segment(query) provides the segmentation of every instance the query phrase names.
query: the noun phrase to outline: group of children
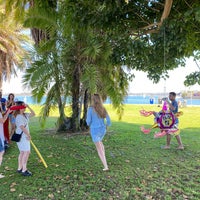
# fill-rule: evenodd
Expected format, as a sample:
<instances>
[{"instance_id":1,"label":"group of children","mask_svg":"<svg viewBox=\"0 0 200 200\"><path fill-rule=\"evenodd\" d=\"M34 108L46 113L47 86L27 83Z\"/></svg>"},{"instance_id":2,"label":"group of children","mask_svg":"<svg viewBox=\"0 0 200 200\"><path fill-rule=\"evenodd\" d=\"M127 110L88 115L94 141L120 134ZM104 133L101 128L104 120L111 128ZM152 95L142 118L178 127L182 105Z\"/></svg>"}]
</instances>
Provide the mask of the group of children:
<instances>
[{"instance_id":1,"label":"group of children","mask_svg":"<svg viewBox=\"0 0 200 200\"><path fill-rule=\"evenodd\" d=\"M20 152L18 158L18 166L17 173L18 173L24 176L31 176L32 174L31 172L27 170L27 164L30 152L30 142L31 138L28 124L29 118L35 115L34 111L26 104L22 101L15 101L14 98L14 94L12 94L12 93L8 95L8 99L2 98L2 93L0 90L0 165L1 167L4 151L5 153L5 149L7 149L10 142L10 139L13 133L16 132L16 134L22 134L20 141L16 143ZM26 108L28 108L30 112L31 113L25 113ZM0 174L0 178L4 178L4 175ZM15 105L17 109L14 110L12 109ZM10 126L9 124L10 121Z\"/></svg>"},{"instance_id":2,"label":"group of children","mask_svg":"<svg viewBox=\"0 0 200 200\"><path fill-rule=\"evenodd\" d=\"M25 108L18 110L13 114L9 108L17 103L14 100L14 95L10 94L7 101L2 98L2 93L0 93L1 107L0 105L1 110L0 115L0 166L1 164L4 151L4 140L6 139L8 143L10 136L5 135L4 137L3 123L10 117L11 127L11 135L16 129L16 133L19 134L23 132L21 140L17 143L20 153L18 159L18 167L17 172L25 176L30 176L33 174L27 170L27 162L29 157L30 151L30 140L31 138L29 130L28 123L29 118L35 115L34 111L27 105L22 102L18 102L18 105L24 105L30 110L29 114L25 113ZM100 159L104 167L102 171L107 171L109 170L106 158L104 146L102 141L106 133L107 127L111 125L111 121L108 113L104 106L101 98L99 94L93 94L91 100L91 105L88 109L86 122L90 129L91 136L93 141L95 145ZM175 99L176 95L173 91L169 95L169 99L168 104L170 111L174 113L178 112L178 105ZM184 149L180 136L181 135L177 135L176 138L179 144L178 149ZM170 142L171 138L169 134L167 136L167 144L164 149L170 149ZM0 179L4 176L0 174ZM178 118L176 122L178 126Z\"/></svg>"}]
</instances>

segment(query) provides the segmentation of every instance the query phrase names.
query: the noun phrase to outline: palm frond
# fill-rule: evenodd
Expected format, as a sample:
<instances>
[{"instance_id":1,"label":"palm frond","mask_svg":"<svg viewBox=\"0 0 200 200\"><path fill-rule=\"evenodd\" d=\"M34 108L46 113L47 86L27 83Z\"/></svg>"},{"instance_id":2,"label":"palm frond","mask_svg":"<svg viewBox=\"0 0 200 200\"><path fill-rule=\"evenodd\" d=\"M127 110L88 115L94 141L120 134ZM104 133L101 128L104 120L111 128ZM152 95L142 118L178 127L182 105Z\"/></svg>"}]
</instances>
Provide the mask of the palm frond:
<instances>
[{"instance_id":1,"label":"palm frond","mask_svg":"<svg viewBox=\"0 0 200 200\"><path fill-rule=\"evenodd\" d=\"M45 102L42 107L40 114L41 117L40 118L41 125L45 126L44 125L47 117L48 117L51 110L52 109L56 109L57 107L57 102L55 98L56 98L55 95L56 87L57 87L55 83L51 88L46 95L46 99Z\"/></svg>"},{"instance_id":2,"label":"palm frond","mask_svg":"<svg viewBox=\"0 0 200 200\"><path fill-rule=\"evenodd\" d=\"M81 78L81 81L84 86L84 88L87 88L88 89L90 93L94 93L97 92L97 88L98 78L99 80L98 72L95 66L87 64L84 67L85 69L83 74Z\"/></svg>"},{"instance_id":3,"label":"palm frond","mask_svg":"<svg viewBox=\"0 0 200 200\"><path fill-rule=\"evenodd\" d=\"M16 68L20 69L25 67L25 64L24 59L29 55L23 45L23 43L25 43L29 41L28 37L22 31L22 27L20 23L16 23L14 19L13 11L6 15L4 5L3 2L0 6L0 14L1 18L0 23L0 53L1 75L2 73L4 79L9 81L12 74L16 75Z\"/></svg>"}]
</instances>

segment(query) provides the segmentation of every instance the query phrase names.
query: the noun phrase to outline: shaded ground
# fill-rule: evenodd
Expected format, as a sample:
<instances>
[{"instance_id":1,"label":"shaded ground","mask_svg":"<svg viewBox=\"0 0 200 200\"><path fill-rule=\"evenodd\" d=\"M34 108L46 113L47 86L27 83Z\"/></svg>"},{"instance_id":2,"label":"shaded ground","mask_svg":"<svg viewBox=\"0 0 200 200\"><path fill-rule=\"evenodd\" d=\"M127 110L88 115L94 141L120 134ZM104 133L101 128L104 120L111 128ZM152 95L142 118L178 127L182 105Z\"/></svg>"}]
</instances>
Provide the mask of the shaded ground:
<instances>
[{"instance_id":1,"label":"shaded ground","mask_svg":"<svg viewBox=\"0 0 200 200\"><path fill-rule=\"evenodd\" d=\"M106 136L104 141L108 163L110 168L110 172L102 172L103 167L98 157L94 146L88 133L77 135L53 134L51 129L54 118L49 119L47 132L40 129L37 117L32 121L31 126L33 141L40 150L48 165L46 170L38 159L35 152L33 150L29 162L29 168L33 173L33 177L23 177L15 172L17 165L18 148L13 143L4 157L4 161L1 170L7 176L3 179L0 179L1 189L1 199L29 199L34 200L59 199L72 199L76 200L89 199L103 199L107 200L122 199L187 199L195 200L200 199L200 193L199 189L200 181L200 144L199 123L194 122L190 122L190 127L182 129L182 137L185 147L185 151L176 150L177 143L173 137L170 150L162 150L161 146L165 144L165 138L154 139L153 134L147 135L143 135L140 131L140 125L149 120L140 118L141 124L136 119L134 124L128 115L135 116L127 112L125 121L113 123ZM130 112L134 113L135 106ZM184 113L190 113L188 109ZM150 125L147 122L146 126Z\"/></svg>"}]
</instances>

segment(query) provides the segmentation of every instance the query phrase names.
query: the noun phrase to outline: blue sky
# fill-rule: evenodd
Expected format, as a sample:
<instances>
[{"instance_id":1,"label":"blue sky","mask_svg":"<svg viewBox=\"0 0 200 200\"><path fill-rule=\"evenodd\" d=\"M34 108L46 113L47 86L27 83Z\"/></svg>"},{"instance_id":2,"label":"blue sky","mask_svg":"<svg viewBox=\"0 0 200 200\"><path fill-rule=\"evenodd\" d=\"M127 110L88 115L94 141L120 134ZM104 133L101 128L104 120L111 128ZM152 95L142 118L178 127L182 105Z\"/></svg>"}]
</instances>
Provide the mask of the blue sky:
<instances>
[{"instance_id":1,"label":"blue sky","mask_svg":"<svg viewBox=\"0 0 200 200\"><path fill-rule=\"evenodd\" d=\"M129 92L132 93L155 93L164 92L164 87L166 87L166 91L167 93L171 91L177 92L177 93L184 90L200 90L200 86L198 85L193 86L189 88L186 88L183 83L185 79L186 75L192 72L197 71L199 70L192 58L186 60L186 67L180 67L172 71L169 71L169 78L165 81L166 80L162 80L157 84L153 84L153 82L147 78L147 74L143 72L136 71L135 74L135 79L131 82L130 83L129 88ZM24 92L29 93L29 90L23 88L21 82L23 73L19 73L18 77L12 78L13 79L9 82L4 82L3 85L3 94L13 93L15 94L19 94Z\"/></svg>"}]
</instances>

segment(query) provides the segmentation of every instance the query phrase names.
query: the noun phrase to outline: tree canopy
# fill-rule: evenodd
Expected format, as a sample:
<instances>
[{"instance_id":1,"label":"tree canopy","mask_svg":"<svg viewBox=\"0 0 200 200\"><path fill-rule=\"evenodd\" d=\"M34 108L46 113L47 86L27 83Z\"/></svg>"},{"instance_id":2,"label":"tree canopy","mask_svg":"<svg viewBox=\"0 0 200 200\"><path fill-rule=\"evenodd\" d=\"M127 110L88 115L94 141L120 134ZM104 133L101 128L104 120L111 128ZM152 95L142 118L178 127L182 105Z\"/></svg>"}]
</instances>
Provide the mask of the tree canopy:
<instances>
[{"instance_id":1,"label":"tree canopy","mask_svg":"<svg viewBox=\"0 0 200 200\"><path fill-rule=\"evenodd\" d=\"M18 23L14 20L14 14L15 10L13 10L8 14L6 14L5 9L5 3L4 1L0 1L0 89L2 88L2 84L3 80L10 80L10 78L12 74L16 75L16 70L18 65L18 69L22 68L26 65L24 61L25 55L27 56L24 46L28 43L28 37L21 32L22 28L22 24Z\"/></svg>"},{"instance_id":2,"label":"tree canopy","mask_svg":"<svg viewBox=\"0 0 200 200\"><path fill-rule=\"evenodd\" d=\"M16 19L20 19L23 23L24 27L31 28L33 37L36 45L33 54L33 64L28 68L24 79L26 84L32 87L33 94L39 101L44 94L50 94L45 105L43 115L48 115L49 109L52 105L57 103L60 108L60 115L65 118L63 111L65 103L61 97L65 100L68 95L72 97L72 126L77 130L79 126L81 111L81 99L88 99L88 95L94 92L100 92L105 98L109 96L112 102L121 114L122 112L123 98L127 93L128 85L128 81L133 78L132 69L143 71L148 73L148 77L155 82L168 76L168 70L174 69L181 65L185 66L185 58L192 56L196 56L196 60L200 59L198 56L200 47L200 2L197 0L185 1L179 0L143 0L131 1L117 0L113 1L71 0L30 0L24 0L23 3L19 0L8 0L6 3L8 12L16 7L15 13ZM185 84L192 84L198 81L199 73L188 75L188 80ZM20 12L22 17L18 17Z\"/></svg>"}]
</instances>

